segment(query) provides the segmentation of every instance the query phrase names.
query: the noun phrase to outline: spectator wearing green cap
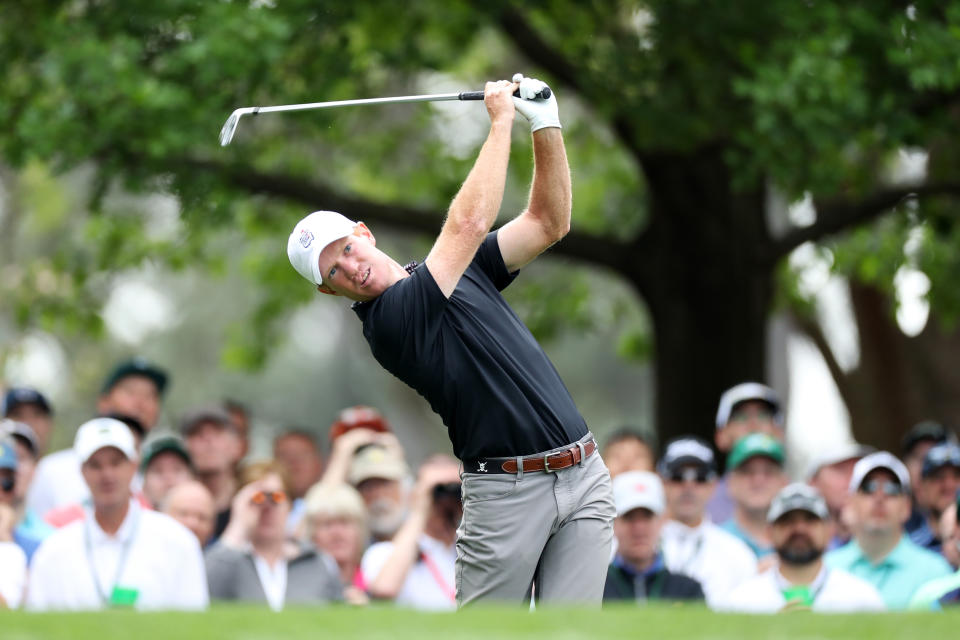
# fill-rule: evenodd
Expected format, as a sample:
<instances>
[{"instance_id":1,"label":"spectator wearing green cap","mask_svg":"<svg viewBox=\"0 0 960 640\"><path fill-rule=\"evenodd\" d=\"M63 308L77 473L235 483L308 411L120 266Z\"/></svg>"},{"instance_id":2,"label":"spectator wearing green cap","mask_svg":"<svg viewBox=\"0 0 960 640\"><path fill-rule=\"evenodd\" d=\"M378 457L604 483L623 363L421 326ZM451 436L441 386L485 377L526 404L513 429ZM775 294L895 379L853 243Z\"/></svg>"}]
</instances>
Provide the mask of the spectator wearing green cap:
<instances>
[{"instance_id":1,"label":"spectator wearing green cap","mask_svg":"<svg viewBox=\"0 0 960 640\"><path fill-rule=\"evenodd\" d=\"M788 478L784 470L785 455L783 445L776 439L765 433L754 433L737 440L727 459L728 485L729 492L735 503L734 515L721 526L747 544L758 559L771 555L774 551L767 519L767 513L774 498L781 489L788 484Z\"/></svg>"},{"instance_id":2,"label":"spectator wearing green cap","mask_svg":"<svg viewBox=\"0 0 960 640\"><path fill-rule=\"evenodd\" d=\"M170 490L180 484L195 479L190 455L183 440L175 435L167 434L148 440L143 446L140 469L143 476L143 493L152 506L159 510Z\"/></svg>"}]
</instances>

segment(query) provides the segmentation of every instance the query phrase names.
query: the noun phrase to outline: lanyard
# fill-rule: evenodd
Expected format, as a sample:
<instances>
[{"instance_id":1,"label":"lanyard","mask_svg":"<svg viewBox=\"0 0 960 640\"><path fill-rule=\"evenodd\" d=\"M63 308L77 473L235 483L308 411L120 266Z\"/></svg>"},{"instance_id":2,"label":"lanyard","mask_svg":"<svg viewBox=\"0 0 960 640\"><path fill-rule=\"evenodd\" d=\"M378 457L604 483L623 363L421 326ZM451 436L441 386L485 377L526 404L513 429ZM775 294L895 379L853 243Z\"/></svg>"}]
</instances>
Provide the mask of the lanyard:
<instances>
[{"instance_id":1,"label":"lanyard","mask_svg":"<svg viewBox=\"0 0 960 640\"><path fill-rule=\"evenodd\" d=\"M456 602L456 593L454 589L450 587L436 563L422 548L420 552L420 557L426 566L435 581L443 592L451 601Z\"/></svg>"},{"instance_id":2,"label":"lanyard","mask_svg":"<svg viewBox=\"0 0 960 640\"><path fill-rule=\"evenodd\" d=\"M138 531L140 515L140 506L131 503L129 508L134 512L127 517L133 517L132 531L122 546L114 579L109 591L105 591L102 586L94 557L91 528L95 522L95 517L91 511L88 518L85 518L84 529L84 536L85 548L88 564L96 590L101 599L102 604L110 603L112 592L118 585L127 561L131 547Z\"/></svg>"}]
</instances>

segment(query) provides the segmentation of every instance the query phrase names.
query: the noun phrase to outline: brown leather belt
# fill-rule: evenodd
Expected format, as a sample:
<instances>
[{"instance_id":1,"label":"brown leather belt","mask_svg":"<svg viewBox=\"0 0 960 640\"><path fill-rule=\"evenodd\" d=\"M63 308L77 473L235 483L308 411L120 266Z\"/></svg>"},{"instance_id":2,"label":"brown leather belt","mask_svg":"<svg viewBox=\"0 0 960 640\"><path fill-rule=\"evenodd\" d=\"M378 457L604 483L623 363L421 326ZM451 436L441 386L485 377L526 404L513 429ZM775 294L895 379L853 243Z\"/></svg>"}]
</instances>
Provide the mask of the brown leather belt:
<instances>
[{"instance_id":1,"label":"brown leather belt","mask_svg":"<svg viewBox=\"0 0 960 640\"><path fill-rule=\"evenodd\" d=\"M547 455L538 455L523 457L522 461L523 473L536 472L555 472L578 464L596 451L597 447L596 441L592 439L585 442L578 443L564 450ZM516 474L518 472L517 457L509 458L489 458L464 462L464 471L470 473Z\"/></svg>"}]
</instances>

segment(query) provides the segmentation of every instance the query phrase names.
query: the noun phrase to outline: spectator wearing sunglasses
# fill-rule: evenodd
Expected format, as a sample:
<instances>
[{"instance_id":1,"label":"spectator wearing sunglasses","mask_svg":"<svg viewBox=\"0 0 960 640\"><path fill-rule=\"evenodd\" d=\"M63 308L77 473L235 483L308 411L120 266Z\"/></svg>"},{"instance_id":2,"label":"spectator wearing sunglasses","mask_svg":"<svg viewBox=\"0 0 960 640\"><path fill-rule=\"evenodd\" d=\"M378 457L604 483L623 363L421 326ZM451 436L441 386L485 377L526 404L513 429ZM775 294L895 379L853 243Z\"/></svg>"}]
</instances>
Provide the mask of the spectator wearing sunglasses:
<instances>
[{"instance_id":1,"label":"spectator wearing sunglasses","mask_svg":"<svg viewBox=\"0 0 960 640\"><path fill-rule=\"evenodd\" d=\"M0 608L15 608L20 605L26 583L27 559L23 550L14 541L14 528L16 524L16 516L12 505L16 482L17 458L12 443L6 440L0 440Z\"/></svg>"},{"instance_id":2,"label":"spectator wearing sunglasses","mask_svg":"<svg viewBox=\"0 0 960 640\"><path fill-rule=\"evenodd\" d=\"M240 473L240 488L232 503L230 521L220 540L207 551L205 560L211 599L264 603L277 612L288 604L324 604L342 599L343 592L336 563L330 556L311 547L299 545L286 537L286 524L290 509L290 485L283 467L274 460L247 465Z\"/></svg>"},{"instance_id":3,"label":"spectator wearing sunglasses","mask_svg":"<svg viewBox=\"0 0 960 640\"><path fill-rule=\"evenodd\" d=\"M668 443L657 469L663 481L668 519L661 531L661 545L667 570L686 575L700 582L709 606L721 596L758 572L756 556L744 542L710 521L706 514L706 505L716 486L716 465L713 452L707 443L689 435Z\"/></svg>"},{"instance_id":4,"label":"spectator wearing sunglasses","mask_svg":"<svg viewBox=\"0 0 960 640\"><path fill-rule=\"evenodd\" d=\"M911 540L921 546L940 554L942 546L942 539L939 533L940 520L945 510L953 504L960 486L960 446L950 440L936 445L929 449L923 458L920 476L916 492L918 504L923 505L921 512L924 517L921 525L910 532Z\"/></svg>"},{"instance_id":5,"label":"spectator wearing sunglasses","mask_svg":"<svg viewBox=\"0 0 960 640\"><path fill-rule=\"evenodd\" d=\"M850 485L851 500L848 507L853 538L847 545L827 554L826 563L830 567L844 570L873 584L881 594L888 609L901 610L906 608L917 589L928 581L948 575L952 572L948 563L939 555L915 545L904 532L904 524L910 516L911 506L909 473L904 464L889 452L876 452L861 459L855 466Z\"/></svg>"}]
</instances>

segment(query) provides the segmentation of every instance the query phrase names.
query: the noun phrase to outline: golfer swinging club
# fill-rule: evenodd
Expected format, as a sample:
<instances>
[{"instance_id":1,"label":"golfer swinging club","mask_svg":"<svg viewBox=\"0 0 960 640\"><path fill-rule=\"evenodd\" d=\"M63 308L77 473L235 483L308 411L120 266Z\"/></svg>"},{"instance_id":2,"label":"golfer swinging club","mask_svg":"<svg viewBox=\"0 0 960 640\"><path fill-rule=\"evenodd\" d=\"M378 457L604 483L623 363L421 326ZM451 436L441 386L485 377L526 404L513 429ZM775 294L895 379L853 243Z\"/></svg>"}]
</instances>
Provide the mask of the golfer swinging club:
<instances>
[{"instance_id":1,"label":"golfer swinging club","mask_svg":"<svg viewBox=\"0 0 960 640\"><path fill-rule=\"evenodd\" d=\"M486 83L484 100L491 126L474 166L450 206L438 238L422 264L403 266L376 248L375 236L365 225L328 211L317 211L299 221L288 240L288 256L295 269L324 293L351 298L373 355L382 366L426 398L447 427L455 454L463 462L463 517L457 532L456 591L459 607L478 601L524 602L533 584L539 602L600 603L610 554L614 511L609 475L595 441L553 365L529 331L500 295L521 269L568 232L571 214L571 184L555 97L532 99L545 85L536 79ZM515 110L524 115L531 125L535 165L527 209L491 233L504 193ZM511 96L519 88L520 100Z\"/></svg>"}]
</instances>

